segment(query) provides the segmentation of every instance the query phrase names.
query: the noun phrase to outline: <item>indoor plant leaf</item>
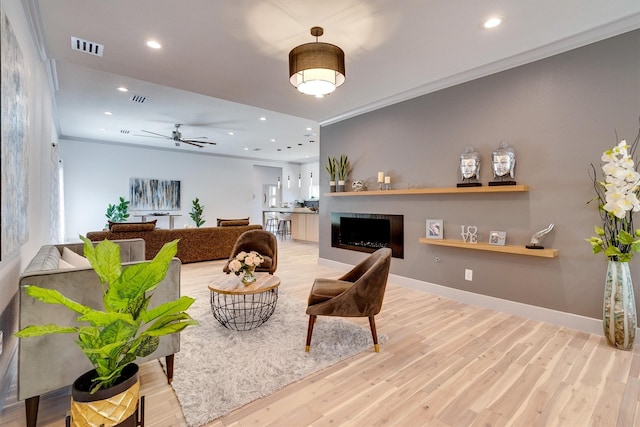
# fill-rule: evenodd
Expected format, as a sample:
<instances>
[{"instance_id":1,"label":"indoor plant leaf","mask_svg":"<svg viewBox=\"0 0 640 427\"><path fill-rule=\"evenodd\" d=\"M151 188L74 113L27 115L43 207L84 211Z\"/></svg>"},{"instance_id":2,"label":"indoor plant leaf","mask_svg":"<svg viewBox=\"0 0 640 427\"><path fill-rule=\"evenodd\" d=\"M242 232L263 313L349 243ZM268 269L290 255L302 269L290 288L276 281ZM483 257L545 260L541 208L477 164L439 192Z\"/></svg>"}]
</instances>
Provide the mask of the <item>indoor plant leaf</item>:
<instances>
[{"instance_id":1,"label":"indoor plant leaf","mask_svg":"<svg viewBox=\"0 0 640 427\"><path fill-rule=\"evenodd\" d=\"M161 316L166 315L173 314L184 311L190 307L194 303L195 299L185 296L181 296L178 300L167 302L156 307L141 314L141 320L147 323Z\"/></svg>"}]
</instances>

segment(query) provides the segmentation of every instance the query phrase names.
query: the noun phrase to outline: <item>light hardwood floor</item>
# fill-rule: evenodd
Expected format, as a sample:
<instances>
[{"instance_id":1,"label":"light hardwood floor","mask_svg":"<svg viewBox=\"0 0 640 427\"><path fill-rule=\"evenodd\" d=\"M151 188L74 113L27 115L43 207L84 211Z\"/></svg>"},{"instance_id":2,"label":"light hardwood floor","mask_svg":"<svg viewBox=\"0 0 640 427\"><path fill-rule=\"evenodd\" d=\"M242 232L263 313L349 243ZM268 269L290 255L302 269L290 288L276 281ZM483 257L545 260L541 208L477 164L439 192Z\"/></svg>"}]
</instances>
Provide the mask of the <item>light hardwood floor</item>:
<instances>
[{"instance_id":1,"label":"light hardwood floor","mask_svg":"<svg viewBox=\"0 0 640 427\"><path fill-rule=\"evenodd\" d=\"M630 352L615 350L607 345L604 338L465 304L397 286L389 282L382 312L376 318L379 333L389 335L378 354L372 349L287 387L265 398L253 402L212 423L209 427L236 426L528 426L640 426L640 345ZM281 290L304 300L315 277L336 277L341 273L319 264L317 245L285 241L279 242L280 254L277 274L282 278ZM179 404L158 363L150 362L141 366L142 393L146 396L146 427L185 426ZM206 286L211 274L221 271L222 261L183 265L182 273L183 294L188 295L191 288ZM60 394L42 399L38 426L63 426L69 398ZM24 406L20 402L11 404L0 416L0 426L24 426ZM366 319L351 319L367 328Z\"/></svg>"}]
</instances>

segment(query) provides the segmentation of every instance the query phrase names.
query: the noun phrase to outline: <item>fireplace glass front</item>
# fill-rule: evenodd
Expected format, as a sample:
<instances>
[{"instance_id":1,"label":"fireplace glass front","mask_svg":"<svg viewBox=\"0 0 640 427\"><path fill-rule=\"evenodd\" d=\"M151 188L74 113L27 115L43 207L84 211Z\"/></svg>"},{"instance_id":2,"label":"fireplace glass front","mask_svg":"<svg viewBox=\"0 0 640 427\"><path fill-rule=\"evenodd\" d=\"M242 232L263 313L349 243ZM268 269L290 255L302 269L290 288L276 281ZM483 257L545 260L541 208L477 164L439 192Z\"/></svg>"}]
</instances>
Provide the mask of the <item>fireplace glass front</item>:
<instances>
[{"instance_id":1,"label":"fireplace glass front","mask_svg":"<svg viewBox=\"0 0 640 427\"><path fill-rule=\"evenodd\" d=\"M392 248L392 257L403 258L403 215L396 215L361 213L346 213L332 212L332 246L334 247L371 253L380 248L387 247Z\"/></svg>"}]
</instances>

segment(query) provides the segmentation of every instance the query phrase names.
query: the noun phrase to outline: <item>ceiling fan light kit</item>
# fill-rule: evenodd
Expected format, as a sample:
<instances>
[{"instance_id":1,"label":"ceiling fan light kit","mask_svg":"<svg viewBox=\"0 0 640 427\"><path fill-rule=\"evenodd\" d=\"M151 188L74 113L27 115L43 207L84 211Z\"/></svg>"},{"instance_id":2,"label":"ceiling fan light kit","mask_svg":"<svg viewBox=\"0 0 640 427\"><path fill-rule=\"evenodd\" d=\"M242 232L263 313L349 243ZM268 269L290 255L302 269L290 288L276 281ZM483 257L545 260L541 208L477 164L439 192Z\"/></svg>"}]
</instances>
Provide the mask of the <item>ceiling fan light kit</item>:
<instances>
[{"instance_id":1,"label":"ceiling fan light kit","mask_svg":"<svg viewBox=\"0 0 640 427\"><path fill-rule=\"evenodd\" d=\"M339 47L332 44L318 42L317 38L323 35L323 29L319 27L313 27L310 34L316 38L316 42L300 45L291 50L289 54L289 71L291 84L304 94L320 97L331 93L345 82L345 63L343 50Z\"/></svg>"}]
</instances>

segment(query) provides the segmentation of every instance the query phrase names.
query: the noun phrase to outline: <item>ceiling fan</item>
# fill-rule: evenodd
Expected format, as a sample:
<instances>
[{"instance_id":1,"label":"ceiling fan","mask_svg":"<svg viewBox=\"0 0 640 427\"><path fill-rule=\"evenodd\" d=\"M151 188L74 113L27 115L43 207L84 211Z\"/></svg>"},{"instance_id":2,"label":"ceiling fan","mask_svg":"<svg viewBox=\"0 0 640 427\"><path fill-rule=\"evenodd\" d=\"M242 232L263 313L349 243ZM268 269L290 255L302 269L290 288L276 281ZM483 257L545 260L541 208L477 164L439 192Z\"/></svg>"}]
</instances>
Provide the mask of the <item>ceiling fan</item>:
<instances>
[{"instance_id":1,"label":"ceiling fan","mask_svg":"<svg viewBox=\"0 0 640 427\"><path fill-rule=\"evenodd\" d=\"M203 148L205 144L216 145L216 142L204 141L199 140L202 139L206 139L206 136L200 137L195 138L197 139L187 139L183 138L181 133L179 130L182 124L175 124L175 130L173 130L171 136L161 134L145 130L140 131L163 138L168 139L174 141L176 146L180 146L180 143L184 143L189 144L195 146L199 148ZM137 135L140 136L149 136L147 135Z\"/></svg>"}]
</instances>

